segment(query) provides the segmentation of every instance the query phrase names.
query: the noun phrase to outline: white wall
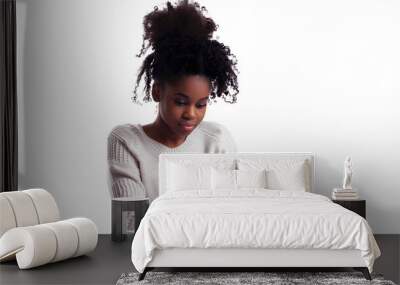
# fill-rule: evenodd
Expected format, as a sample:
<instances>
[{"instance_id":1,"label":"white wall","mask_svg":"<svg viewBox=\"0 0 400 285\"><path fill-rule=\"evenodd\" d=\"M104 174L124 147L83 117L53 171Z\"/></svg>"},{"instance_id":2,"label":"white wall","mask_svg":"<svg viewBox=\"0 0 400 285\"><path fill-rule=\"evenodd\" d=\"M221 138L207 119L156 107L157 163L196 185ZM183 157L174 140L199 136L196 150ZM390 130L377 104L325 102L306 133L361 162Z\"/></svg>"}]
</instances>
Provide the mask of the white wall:
<instances>
[{"instance_id":1,"label":"white wall","mask_svg":"<svg viewBox=\"0 0 400 285\"><path fill-rule=\"evenodd\" d=\"M353 182L367 201L367 218L375 233L400 233L400 183L399 176L400 154L400 116L399 110L400 80L400 1L353 0L349 1L288 1L208 1L201 1L220 27L216 34L238 58L240 92L236 106L220 102L209 106L205 120L219 121L230 129L237 142L239 151L288 152L313 151L316 155L318 193L329 195L332 188L341 185L344 157L349 154L353 157L355 170ZM155 117L153 103L140 107L130 101L138 68L144 58L136 58L142 43L142 17L164 1L48 0L17 0L18 34L18 79L20 138L20 188L42 187L50 191L58 201L63 217L85 216L94 220L101 233L110 233L110 196L107 188L106 137L113 126L122 123L150 123Z\"/></svg>"}]
</instances>

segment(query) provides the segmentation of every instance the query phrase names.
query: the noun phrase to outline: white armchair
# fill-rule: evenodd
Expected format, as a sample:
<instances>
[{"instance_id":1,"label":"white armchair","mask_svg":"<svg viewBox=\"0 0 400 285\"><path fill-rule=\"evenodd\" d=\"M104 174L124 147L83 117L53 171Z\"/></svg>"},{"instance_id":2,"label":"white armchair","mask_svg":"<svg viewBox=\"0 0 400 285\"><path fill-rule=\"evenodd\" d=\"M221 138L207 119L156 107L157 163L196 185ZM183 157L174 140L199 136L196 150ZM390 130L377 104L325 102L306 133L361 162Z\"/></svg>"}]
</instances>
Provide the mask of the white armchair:
<instances>
[{"instance_id":1,"label":"white armchair","mask_svg":"<svg viewBox=\"0 0 400 285\"><path fill-rule=\"evenodd\" d=\"M16 259L20 269L26 269L83 255L95 249L98 239L98 231L96 225L89 219L81 217L61 220L58 207L52 195L47 191L43 189L29 189L29 190L6 192L0 193L0 262L12 260Z\"/></svg>"}]
</instances>

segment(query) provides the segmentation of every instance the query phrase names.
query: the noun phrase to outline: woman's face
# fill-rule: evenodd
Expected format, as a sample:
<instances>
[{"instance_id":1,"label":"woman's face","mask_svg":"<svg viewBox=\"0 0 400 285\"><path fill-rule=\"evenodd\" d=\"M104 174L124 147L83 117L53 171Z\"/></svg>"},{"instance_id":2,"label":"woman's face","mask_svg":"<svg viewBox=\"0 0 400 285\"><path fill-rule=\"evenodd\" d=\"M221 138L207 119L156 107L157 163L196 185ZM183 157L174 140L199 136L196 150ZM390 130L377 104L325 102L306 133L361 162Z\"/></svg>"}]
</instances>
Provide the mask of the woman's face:
<instances>
[{"instance_id":1,"label":"woman's face","mask_svg":"<svg viewBox=\"0 0 400 285\"><path fill-rule=\"evenodd\" d=\"M157 103L159 101L159 115L172 132L179 136L186 136L191 133L204 118L206 111L210 88L209 81L206 77L199 75L190 75L183 77L175 83L165 84L163 88L153 88L153 97Z\"/></svg>"}]
</instances>

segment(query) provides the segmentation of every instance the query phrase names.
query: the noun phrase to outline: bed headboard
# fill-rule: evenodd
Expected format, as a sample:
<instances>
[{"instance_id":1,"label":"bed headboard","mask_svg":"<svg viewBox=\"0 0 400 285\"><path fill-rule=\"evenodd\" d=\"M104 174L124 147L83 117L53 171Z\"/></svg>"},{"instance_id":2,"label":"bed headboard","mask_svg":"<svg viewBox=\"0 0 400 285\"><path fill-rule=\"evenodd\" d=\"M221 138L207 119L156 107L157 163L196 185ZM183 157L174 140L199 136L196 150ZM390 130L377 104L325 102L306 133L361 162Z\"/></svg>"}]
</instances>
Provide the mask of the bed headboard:
<instances>
[{"instance_id":1,"label":"bed headboard","mask_svg":"<svg viewBox=\"0 0 400 285\"><path fill-rule=\"evenodd\" d=\"M167 168L168 162L188 161L189 160L194 163L198 162L201 164L213 165L218 163L222 160L227 161L231 160L236 166L235 161L240 158L247 159L260 159L283 160L288 159L307 160L309 168L309 177L307 177L310 184L310 192L314 192L315 167L314 166L314 154L310 152L303 153L275 152L277 153L269 152L238 152L234 153L226 153L222 154L206 153L163 153L159 155L159 196L167 191L165 188L167 176Z\"/></svg>"}]
</instances>

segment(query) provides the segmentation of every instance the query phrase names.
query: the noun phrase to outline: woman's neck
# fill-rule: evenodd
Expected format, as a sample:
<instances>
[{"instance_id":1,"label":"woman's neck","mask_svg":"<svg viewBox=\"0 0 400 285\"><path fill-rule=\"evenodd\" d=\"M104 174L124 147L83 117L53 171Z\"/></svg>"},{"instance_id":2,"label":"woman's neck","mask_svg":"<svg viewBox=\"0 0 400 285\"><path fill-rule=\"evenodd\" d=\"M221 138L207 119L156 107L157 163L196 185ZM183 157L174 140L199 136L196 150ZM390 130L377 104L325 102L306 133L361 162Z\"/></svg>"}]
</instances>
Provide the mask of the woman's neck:
<instances>
[{"instance_id":1,"label":"woman's neck","mask_svg":"<svg viewBox=\"0 0 400 285\"><path fill-rule=\"evenodd\" d=\"M186 139L186 137L184 137L180 136L175 133L172 132L167 124L158 116L154 122L150 124L143 126L143 129L148 136L157 141L169 147L173 148L178 146L182 144Z\"/></svg>"}]
</instances>

